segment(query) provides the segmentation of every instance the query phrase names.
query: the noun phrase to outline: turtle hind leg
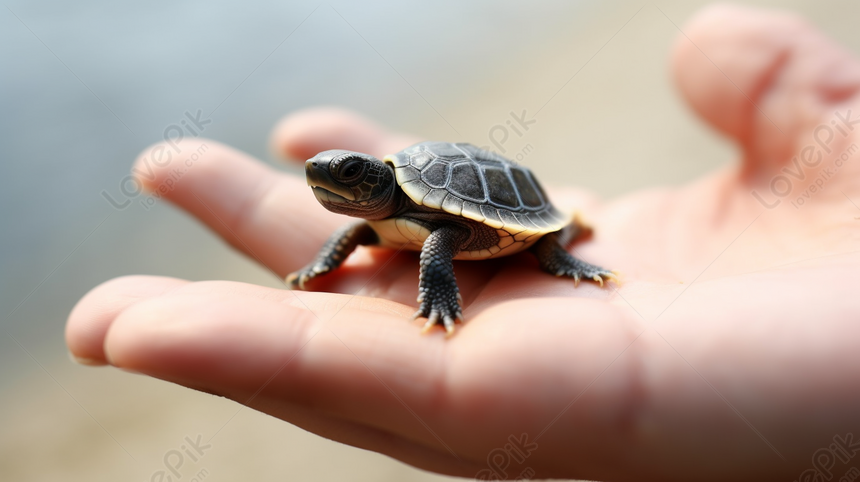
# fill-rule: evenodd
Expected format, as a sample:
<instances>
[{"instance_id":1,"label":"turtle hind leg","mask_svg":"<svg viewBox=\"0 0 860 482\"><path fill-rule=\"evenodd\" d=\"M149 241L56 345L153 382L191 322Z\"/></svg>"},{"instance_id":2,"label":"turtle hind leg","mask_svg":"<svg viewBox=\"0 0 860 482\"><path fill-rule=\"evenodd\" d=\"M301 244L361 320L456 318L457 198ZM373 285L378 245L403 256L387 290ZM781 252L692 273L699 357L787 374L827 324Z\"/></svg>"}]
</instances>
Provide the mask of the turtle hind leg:
<instances>
[{"instance_id":1,"label":"turtle hind leg","mask_svg":"<svg viewBox=\"0 0 860 482\"><path fill-rule=\"evenodd\" d=\"M343 226L332 234L320 250L314 260L303 268L287 276L285 282L292 289L305 289L305 285L312 279L338 268L359 245L370 245L379 243L378 236L367 222L362 221Z\"/></svg>"},{"instance_id":2,"label":"turtle hind leg","mask_svg":"<svg viewBox=\"0 0 860 482\"><path fill-rule=\"evenodd\" d=\"M424 242L420 257L419 298L420 306L413 318L426 317L428 320L424 326L425 332L431 329L437 324L442 324L450 336L454 331L454 324L457 319L462 320L461 299L453 270L453 258L461 249L462 245L469 237L468 231L456 226L445 226L432 231Z\"/></svg>"},{"instance_id":3,"label":"turtle hind leg","mask_svg":"<svg viewBox=\"0 0 860 482\"><path fill-rule=\"evenodd\" d=\"M578 259L566 251L565 247L575 235L577 226L570 226L561 232L551 233L544 236L529 249L538 259L541 269L556 276L573 278L576 286L580 280L592 280L603 286L604 282L610 280L618 282L616 273Z\"/></svg>"}]
</instances>

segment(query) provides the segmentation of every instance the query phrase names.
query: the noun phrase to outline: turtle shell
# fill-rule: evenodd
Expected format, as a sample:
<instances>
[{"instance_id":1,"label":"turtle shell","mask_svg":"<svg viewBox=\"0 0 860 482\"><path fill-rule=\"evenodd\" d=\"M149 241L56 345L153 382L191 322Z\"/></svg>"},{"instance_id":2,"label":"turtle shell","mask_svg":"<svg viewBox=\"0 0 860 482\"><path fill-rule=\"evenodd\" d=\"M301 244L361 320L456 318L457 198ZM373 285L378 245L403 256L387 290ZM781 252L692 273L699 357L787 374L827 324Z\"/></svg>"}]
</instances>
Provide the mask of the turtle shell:
<instances>
[{"instance_id":1,"label":"turtle shell","mask_svg":"<svg viewBox=\"0 0 860 482\"><path fill-rule=\"evenodd\" d=\"M396 154L384 157L384 161L394 167L397 182L405 193L417 204L441 210L479 222L515 235L519 241L559 230L570 223L570 219L557 210L552 204L530 170L494 153L466 143L424 142L410 147Z\"/></svg>"}]
</instances>

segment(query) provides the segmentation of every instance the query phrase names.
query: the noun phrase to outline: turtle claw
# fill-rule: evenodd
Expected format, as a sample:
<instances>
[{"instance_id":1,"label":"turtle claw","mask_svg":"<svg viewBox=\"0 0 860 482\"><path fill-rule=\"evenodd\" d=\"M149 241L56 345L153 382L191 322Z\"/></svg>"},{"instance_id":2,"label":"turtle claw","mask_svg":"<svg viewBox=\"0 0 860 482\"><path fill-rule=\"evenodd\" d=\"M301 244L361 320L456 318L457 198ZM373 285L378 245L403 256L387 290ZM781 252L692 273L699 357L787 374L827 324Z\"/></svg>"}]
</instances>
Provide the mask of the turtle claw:
<instances>
[{"instance_id":1,"label":"turtle claw","mask_svg":"<svg viewBox=\"0 0 860 482\"><path fill-rule=\"evenodd\" d=\"M302 291L306 290L306 284L311 280L313 276L304 271L300 271L288 275L285 281L288 286L293 290L297 289Z\"/></svg>"},{"instance_id":2,"label":"turtle claw","mask_svg":"<svg viewBox=\"0 0 860 482\"><path fill-rule=\"evenodd\" d=\"M440 317L440 313L438 311L434 310L433 310L428 318L428 323L431 323L435 325L439 321Z\"/></svg>"},{"instance_id":3,"label":"turtle claw","mask_svg":"<svg viewBox=\"0 0 860 482\"><path fill-rule=\"evenodd\" d=\"M607 283L612 282L617 285L620 285L620 281L619 278L620 274L616 271L601 271L600 273L593 276L592 279L599 283L602 288L604 285L604 281Z\"/></svg>"},{"instance_id":4,"label":"turtle claw","mask_svg":"<svg viewBox=\"0 0 860 482\"><path fill-rule=\"evenodd\" d=\"M449 337L453 335L455 331L455 322L453 318L449 316L444 316L443 321L444 327L446 331L446 337Z\"/></svg>"},{"instance_id":5,"label":"turtle claw","mask_svg":"<svg viewBox=\"0 0 860 482\"><path fill-rule=\"evenodd\" d=\"M286 284L292 289L306 290L307 283L313 279L332 270L329 266L321 264L317 264L315 265L306 267L298 271L289 274L285 279Z\"/></svg>"},{"instance_id":6,"label":"turtle claw","mask_svg":"<svg viewBox=\"0 0 860 482\"><path fill-rule=\"evenodd\" d=\"M621 284L621 273L617 271L613 270L606 274L602 275L609 281L611 281L618 286L622 285Z\"/></svg>"},{"instance_id":7,"label":"turtle claw","mask_svg":"<svg viewBox=\"0 0 860 482\"><path fill-rule=\"evenodd\" d=\"M428 319L428 320L423 326L421 330L421 334L426 334L431 331L434 327L435 325L435 321L432 321ZM420 312L413 316L413 320L418 318L422 316Z\"/></svg>"},{"instance_id":8,"label":"turtle claw","mask_svg":"<svg viewBox=\"0 0 860 482\"><path fill-rule=\"evenodd\" d=\"M295 272L288 275L285 279L285 283L293 290L303 290L305 289L304 285L307 280L302 272Z\"/></svg>"},{"instance_id":9,"label":"turtle claw","mask_svg":"<svg viewBox=\"0 0 860 482\"><path fill-rule=\"evenodd\" d=\"M594 266L589 266L585 268L577 267L566 269L562 269L556 272L554 276L572 278L574 283L574 287L578 287L579 283L584 279L593 281L603 288L605 283L612 282L619 285L619 276L618 272L605 270Z\"/></svg>"},{"instance_id":10,"label":"turtle claw","mask_svg":"<svg viewBox=\"0 0 860 482\"><path fill-rule=\"evenodd\" d=\"M464 322L462 311L458 309L455 311L444 309L430 309L429 315L425 314L425 307L423 307L413 314L412 319L413 320L427 316L427 320L422 327L421 332L423 334L429 333L436 325L441 325L446 330L446 337L450 337L456 332L456 321Z\"/></svg>"}]
</instances>

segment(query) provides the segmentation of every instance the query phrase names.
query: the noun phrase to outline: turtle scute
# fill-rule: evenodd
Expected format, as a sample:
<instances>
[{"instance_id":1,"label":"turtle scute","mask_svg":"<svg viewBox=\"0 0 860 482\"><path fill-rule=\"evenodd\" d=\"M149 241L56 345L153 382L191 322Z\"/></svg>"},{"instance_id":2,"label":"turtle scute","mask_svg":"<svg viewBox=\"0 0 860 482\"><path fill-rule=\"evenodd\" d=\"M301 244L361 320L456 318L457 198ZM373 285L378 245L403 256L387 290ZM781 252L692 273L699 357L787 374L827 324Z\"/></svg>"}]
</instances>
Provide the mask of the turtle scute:
<instances>
[{"instance_id":1,"label":"turtle scute","mask_svg":"<svg viewBox=\"0 0 860 482\"><path fill-rule=\"evenodd\" d=\"M445 188L448 183L448 173L450 165L446 162L437 160L433 162L422 171L422 177L431 187L438 188Z\"/></svg>"},{"instance_id":2,"label":"turtle scute","mask_svg":"<svg viewBox=\"0 0 860 482\"><path fill-rule=\"evenodd\" d=\"M482 166L487 184L490 200L498 205L512 209L519 209L520 205L518 197L512 181L508 176L504 169L494 167Z\"/></svg>"},{"instance_id":3,"label":"turtle scute","mask_svg":"<svg viewBox=\"0 0 860 482\"><path fill-rule=\"evenodd\" d=\"M519 195L526 207L536 208L541 206L545 203L540 194L529 179L529 175L521 169L516 168L512 168L511 173L517 188Z\"/></svg>"},{"instance_id":4,"label":"turtle scute","mask_svg":"<svg viewBox=\"0 0 860 482\"><path fill-rule=\"evenodd\" d=\"M451 181L448 187L450 191L467 199L478 201L483 200L484 196L484 190L475 165L469 162L456 164L453 168Z\"/></svg>"}]
</instances>

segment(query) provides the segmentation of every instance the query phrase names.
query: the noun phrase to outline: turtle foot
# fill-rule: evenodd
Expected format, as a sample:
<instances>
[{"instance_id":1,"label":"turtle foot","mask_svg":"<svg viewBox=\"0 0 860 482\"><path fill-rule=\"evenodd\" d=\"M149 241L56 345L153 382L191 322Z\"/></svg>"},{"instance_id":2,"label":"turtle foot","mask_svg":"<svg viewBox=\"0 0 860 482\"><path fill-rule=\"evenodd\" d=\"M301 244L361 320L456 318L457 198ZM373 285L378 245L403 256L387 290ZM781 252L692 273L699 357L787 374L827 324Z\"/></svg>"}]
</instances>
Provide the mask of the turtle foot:
<instances>
[{"instance_id":1,"label":"turtle foot","mask_svg":"<svg viewBox=\"0 0 860 482\"><path fill-rule=\"evenodd\" d=\"M620 283L618 273L583 261L575 257L566 251L560 242L559 236L554 232L540 239L531 249L537 258L543 270L556 276L572 278L576 287L581 280L591 280L603 287L605 282L613 281L616 285Z\"/></svg>"}]
</instances>

